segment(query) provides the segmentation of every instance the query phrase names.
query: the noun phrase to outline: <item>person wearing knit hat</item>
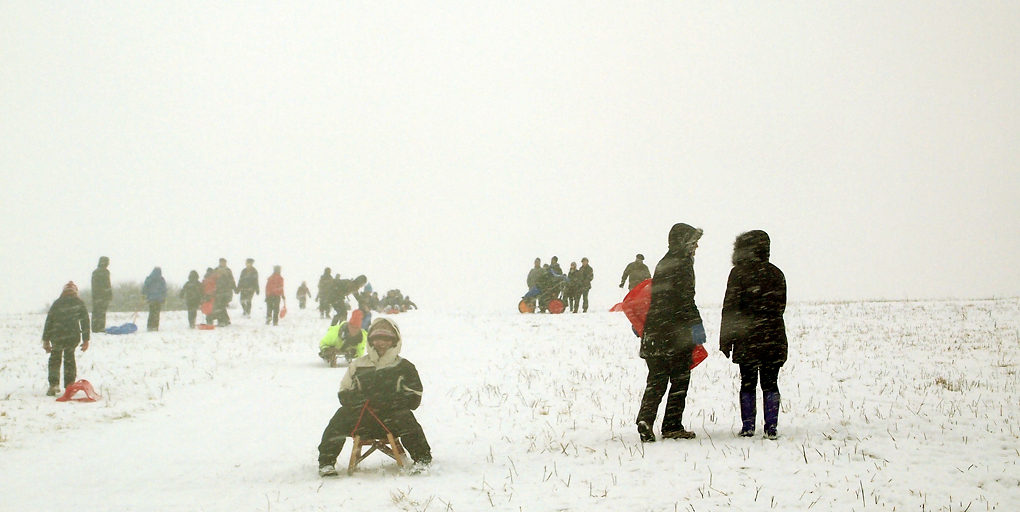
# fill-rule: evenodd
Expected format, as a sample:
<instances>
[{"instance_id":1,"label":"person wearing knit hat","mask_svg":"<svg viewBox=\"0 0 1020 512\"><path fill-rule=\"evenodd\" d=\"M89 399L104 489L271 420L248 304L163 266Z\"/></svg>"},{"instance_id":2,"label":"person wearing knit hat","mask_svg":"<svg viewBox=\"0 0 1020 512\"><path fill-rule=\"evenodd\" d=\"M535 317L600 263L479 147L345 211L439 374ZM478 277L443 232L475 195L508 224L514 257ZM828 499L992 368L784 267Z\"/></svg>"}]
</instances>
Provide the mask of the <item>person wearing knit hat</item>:
<instances>
[{"instance_id":1,"label":"person wearing knit hat","mask_svg":"<svg viewBox=\"0 0 1020 512\"><path fill-rule=\"evenodd\" d=\"M412 412L421 404L423 388L418 372L413 364L399 356L402 345L400 330L390 318L376 318L368 329L368 349L365 355L351 362L341 382L338 398L341 404L324 431L318 448L319 476L337 476L335 465L347 436L369 426L377 417L384 427L398 437L417 468L422 469L432 463L431 450L422 428ZM366 408L374 414L365 414Z\"/></svg>"},{"instance_id":2,"label":"person wearing knit hat","mask_svg":"<svg viewBox=\"0 0 1020 512\"><path fill-rule=\"evenodd\" d=\"M82 352L88 350L91 330L88 310L83 301L79 298L77 285L69 281L63 288L59 298L51 305L46 318L42 338L44 350L50 354L48 365L48 387L47 396L55 396L60 390L60 369L63 364L64 387L70 386L76 379L76 370L75 349L81 342Z\"/></svg>"}]
</instances>

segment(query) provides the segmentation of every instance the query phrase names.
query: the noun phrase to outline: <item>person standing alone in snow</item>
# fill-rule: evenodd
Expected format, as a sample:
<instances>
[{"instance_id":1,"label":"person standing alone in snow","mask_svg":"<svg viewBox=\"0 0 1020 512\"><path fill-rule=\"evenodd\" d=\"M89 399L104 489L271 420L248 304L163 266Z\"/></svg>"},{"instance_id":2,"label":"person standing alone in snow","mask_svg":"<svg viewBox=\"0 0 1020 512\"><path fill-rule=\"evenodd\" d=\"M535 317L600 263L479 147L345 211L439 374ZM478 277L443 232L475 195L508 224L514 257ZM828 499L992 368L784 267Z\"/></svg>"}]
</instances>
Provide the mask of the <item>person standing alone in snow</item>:
<instances>
[{"instance_id":1,"label":"person standing alone in snow","mask_svg":"<svg viewBox=\"0 0 1020 512\"><path fill-rule=\"evenodd\" d=\"M719 348L721 352L739 366L741 378L739 397L742 426L739 436L751 437L755 434L756 396L759 378L763 396L764 414L764 436L769 439L776 439L780 399L777 375L788 357L788 343L783 315L786 307L786 281L783 272L770 262L770 239L765 231L755 230L740 235L735 239L732 259L733 267L729 275L722 311Z\"/></svg>"},{"instance_id":2,"label":"person standing alone in snow","mask_svg":"<svg viewBox=\"0 0 1020 512\"><path fill-rule=\"evenodd\" d=\"M237 287L239 295L239 301L242 307L243 317L250 318L253 296L260 293L258 271L253 266L254 261L251 257L246 260L246 267L240 271L237 283Z\"/></svg>"},{"instance_id":3,"label":"person standing alone in snow","mask_svg":"<svg viewBox=\"0 0 1020 512\"><path fill-rule=\"evenodd\" d=\"M92 315L91 328L92 332L103 332L105 328L107 310L112 299L113 295L110 274L108 269L109 261L108 257L104 256L99 259L97 268L93 271L91 279L92 283L91 293L92 299Z\"/></svg>"},{"instance_id":4,"label":"person standing alone in snow","mask_svg":"<svg viewBox=\"0 0 1020 512\"><path fill-rule=\"evenodd\" d=\"M60 390L60 370L63 363L64 385L65 389L76 381L76 372L75 348L81 343L83 353L89 348L90 332L89 315L84 303L79 297L77 286L72 282L68 282L64 287L60 296L51 306L45 320L43 335L43 349L49 354L48 369L48 387L47 396L55 396Z\"/></svg>"},{"instance_id":5,"label":"person standing alone in snow","mask_svg":"<svg viewBox=\"0 0 1020 512\"><path fill-rule=\"evenodd\" d=\"M690 380L694 346L705 342L705 333L699 311L694 301L695 293L694 255L703 231L679 222L671 228L668 239L668 251L656 266L651 286L651 297L638 356L645 359L648 370L646 384L637 418L637 428L642 442L655 442L655 437L652 428L663 396L669 388L666 406L661 428L662 438L689 439L696 437L694 432L685 430L682 421Z\"/></svg>"},{"instance_id":6,"label":"person standing alone in snow","mask_svg":"<svg viewBox=\"0 0 1020 512\"><path fill-rule=\"evenodd\" d=\"M303 280L297 291L296 295L299 302L299 309L306 309L306 300L312 296L306 282Z\"/></svg>"},{"instance_id":7,"label":"person standing alone in snow","mask_svg":"<svg viewBox=\"0 0 1020 512\"><path fill-rule=\"evenodd\" d=\"M265 291L266 295L265 299L267 304L266 325L269 325L271 321L273 325L278 325L281 299L284 299L284 281L280 273L282 268L278 265L273 267L273 273L267 280Z\"/></svg>"},{"instance_id":8,"label":"person standing alone in snow","mask_svg":"<svg viewBox=\"0 0 1020 512\"><path fill-rule=\"evenodd\" d=\"M641 254L637 254L635 260L627 265L623 273L619 287L623 289L625 282L629 279L628 291L633 289L637 284L652 277L648 268L643 261L645 257Z\"/></svg>"}]
</instances>

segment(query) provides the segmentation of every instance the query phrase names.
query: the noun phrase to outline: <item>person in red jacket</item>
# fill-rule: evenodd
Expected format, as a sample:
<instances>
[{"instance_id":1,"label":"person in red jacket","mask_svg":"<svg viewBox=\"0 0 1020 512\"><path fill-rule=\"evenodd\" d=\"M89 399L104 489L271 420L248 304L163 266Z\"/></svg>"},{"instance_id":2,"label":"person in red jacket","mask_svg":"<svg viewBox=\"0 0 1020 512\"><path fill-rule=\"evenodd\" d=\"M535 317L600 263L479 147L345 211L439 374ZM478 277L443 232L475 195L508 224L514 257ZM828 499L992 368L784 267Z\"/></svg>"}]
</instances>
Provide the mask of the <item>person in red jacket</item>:
<instances>
[{"instance_id":1,"label":"person in red jacket","mask_svg":"<svg viewBox=\"0 0 1020 512\"><path fill-rule=\"evenodd\" d=\"M271 321L273 325L278 325L281 299L284 299L284 281L280 273L282 268L278 265L273 267L273 273L267 280L265 288L265 298L267 305L267 312L266 325L269 325Z\"/></svg>"}]
</instances>

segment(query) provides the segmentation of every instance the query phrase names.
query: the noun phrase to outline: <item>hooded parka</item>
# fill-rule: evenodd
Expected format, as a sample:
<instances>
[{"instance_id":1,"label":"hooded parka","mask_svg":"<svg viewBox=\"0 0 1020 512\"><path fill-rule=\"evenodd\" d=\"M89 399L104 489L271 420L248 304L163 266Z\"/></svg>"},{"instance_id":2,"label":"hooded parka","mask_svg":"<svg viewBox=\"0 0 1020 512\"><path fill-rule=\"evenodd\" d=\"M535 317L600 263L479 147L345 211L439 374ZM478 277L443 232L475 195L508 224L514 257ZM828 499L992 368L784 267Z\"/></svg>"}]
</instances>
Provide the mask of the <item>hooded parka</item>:
<instances>
[{"instance_id":1,"label":"hooded parka","mask_svg":"<svg viewBox=\"0 0 1020 512\"><path fill-rule=\"evenodd\" d=\"M785 311L787 295L785 276L781 270L769 262L770 252L770 239L764 231L756 230L739 235L734 244L733 267L729 275L722 311L720 334L720 350L726 353L732 352L732 360L735 364L756 366L785 364L788 353L788 343L783 315Z\"/></svg>"},{"instance_id":2,"label":"hooded parka","mask_svg":"<svg viewBox=\"0 0 1020 512\"><path fill-rule=\"evenodd\" d=\"M423 388L418 372L413 364L399 356L402 344L399 328L389 318L376 318L368 329L369 344L365 355L351 362L341 383L338 395L341 406L336 412L323 433L319 449L319 466L334 464L346 440L356 429L372 426L373 419L367 414L363 414L363 408L366 404L390 431L399 438L413 460L420 463L431 462L431 451L422 429L412 412L420 406ZM376 331L388 331L396 338L393 346L380 357L371 340L380 334Z\"/></svg>"}]
</instances>

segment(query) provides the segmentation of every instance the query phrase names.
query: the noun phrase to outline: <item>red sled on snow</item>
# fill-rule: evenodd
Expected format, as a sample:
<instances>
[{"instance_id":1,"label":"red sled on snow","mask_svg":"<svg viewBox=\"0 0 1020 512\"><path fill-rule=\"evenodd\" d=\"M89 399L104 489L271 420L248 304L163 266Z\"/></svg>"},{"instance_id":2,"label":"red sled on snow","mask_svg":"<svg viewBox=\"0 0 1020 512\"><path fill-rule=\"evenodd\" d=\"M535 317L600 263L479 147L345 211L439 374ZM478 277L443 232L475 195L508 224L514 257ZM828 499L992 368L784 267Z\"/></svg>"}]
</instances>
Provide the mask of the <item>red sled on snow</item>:
<instances>
[{"instance_id":1,"label":"red sled on snow","mask_svg":"<svg viewBox=\"0 0 1020 512\"><path fill-rule=\"evenodd\" d=\"M55 400L59 402L75 401L82 402L94 402L101 398L94 390L91 384L87 380L81 379L66 388L64 394ZM79 391L86 393L84 398L72 398Z\"/></svg>"},{"instance_id":2,"label":"red sled on snow","mask_svg":"<svg viewBox=\"0 0 1020 512\"><path fill-rule=\"evenodd\" d=\"M631 323L635 334L640 338L643 334L646 316L650 307L652 279L646 279L630 290L621 303L614 305L609 311L614 312L623 311ZM708 354L703 345L697 345L693 348L691 369L695 367L707 358Z\"/></svg>"}]
</instances>

